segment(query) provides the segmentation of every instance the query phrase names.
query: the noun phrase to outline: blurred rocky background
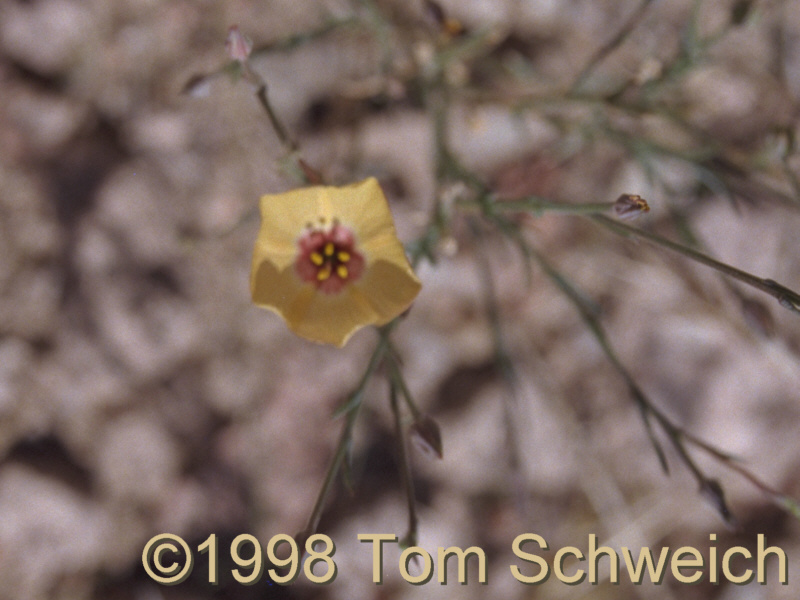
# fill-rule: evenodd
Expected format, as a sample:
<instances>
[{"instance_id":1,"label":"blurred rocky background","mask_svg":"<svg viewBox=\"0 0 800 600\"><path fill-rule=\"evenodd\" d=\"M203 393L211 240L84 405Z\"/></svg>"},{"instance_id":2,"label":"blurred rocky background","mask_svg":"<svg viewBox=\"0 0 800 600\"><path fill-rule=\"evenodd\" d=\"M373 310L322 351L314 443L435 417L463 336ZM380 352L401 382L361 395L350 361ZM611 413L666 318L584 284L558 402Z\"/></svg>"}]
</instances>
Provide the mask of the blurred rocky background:
<instances>
[{"instance_id":1,"label":"blurred rocky background","mask_svg":"<svg viewBox=\"0 0 800 600\"><path fill-rule=\"evenodd\" d=\"M338 579L330 586L243 586L230 579L224 550L234 536L249 532L261 540L304 528L340 429L331 414L361 377L377 337L370 329L357 334L343 351L294 338L276 316L251 306L247 283L259 195L297 186L285 172L283 150L248 85L219 76L184 94L186 83L225 64L225 32L235 23L256 42L253 64L268 82L270 98L302 146L305 158L331 181L345 182L376 174L386 189L404 241L422 232L436 194L432 118L404 75L423 70L442 45L441 13L464 27L463 37L488 32L478 50L495 62L453 66L450 117L453 147L467 165L511 197L535 192L575 203L613 201L622 193L642 194L653 208L636 226L658 227L680 211L712 254L738 267L800 289L800 220L794 151L800 90L800 14L793 0L666 0L642 3L632 0L350 0L3 0L0 4L0 599L377 598L797 598L797 575L780 587L773 569L768 586L685 585L668 578L661 586L620 584L524 586L510 578L511 542L519 533L538 532L556 549L567 544L586 549L589 532L611 547L708 546L709 533L718 533L720 547L753 546L758 532L800 564L800 526L750 482L704 455L696 455L705 472L721 481L739 527L729 529L668 444L671 474L664 475L628 389L572 306L536 267L528 283L518 251L496 234L479 243L460 230L442 240L437 265L422 265L423 292L395 335L409 386L420 404L442 427L444 459L412 451L423 548L480 545L489 557L489 586L434 582L415 588L398 577L396 547L387 549L385 584L371 583L371 551L356 540L359 533L404 533L407 520L384 384L370 385L354 445L353 492L337 487L320 526L337 544ZM751 472L781 492L800 498L800 319L765 295L728 284L705 268L565 215L525 222L536 245L602 308L602 321L620 357L657 405L687 431L740 458ZM512 111L516 87L499 85L497 68L527 82L564 90L627 23L627 37L601 58L585 89L601 98L604 85L627 78L643 87L674 59L695 23L704 36L724 31L665 93L664 106L691 122L719 155L641 159L647 148L598 134L609 109L600 102L577 107L560 126L536 110ZM148 538L166 530L197 546L213 532L220 537L222 583L209 587L205 558L199 555L192 579L172 588L150 581L140 562ZM516 383L511 394L497 368L478 255L489 261ZM684 139L660 120L626 114L630 132L680 148Z\"/></svg>"}]
</instances>

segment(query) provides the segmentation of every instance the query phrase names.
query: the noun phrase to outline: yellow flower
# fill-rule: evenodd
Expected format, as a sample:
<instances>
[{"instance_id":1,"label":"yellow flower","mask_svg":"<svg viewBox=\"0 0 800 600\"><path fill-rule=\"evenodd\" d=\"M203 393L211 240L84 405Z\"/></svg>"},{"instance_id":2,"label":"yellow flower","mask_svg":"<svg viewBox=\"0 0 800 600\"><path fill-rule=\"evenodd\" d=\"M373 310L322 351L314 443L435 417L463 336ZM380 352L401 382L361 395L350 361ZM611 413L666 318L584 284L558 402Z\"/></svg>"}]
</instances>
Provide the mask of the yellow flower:
<instances>
[{"instance_id":1,"label":"yellow flower","mask_svg":"<svg viewBox=\"0 0 800 600\"><path fill-rule=\"evenodd\" d=\"M383 325L407 309L417 294L421 286L410 265L397 235L387 201L377 181L372 177L361 182L343 187L314 186L262 197L260 204L262 223L255 246L250 280L253 302L284 317L291 331L312 341L343 346L352 334L366 325Z\"/></svg>"}]
</instances>

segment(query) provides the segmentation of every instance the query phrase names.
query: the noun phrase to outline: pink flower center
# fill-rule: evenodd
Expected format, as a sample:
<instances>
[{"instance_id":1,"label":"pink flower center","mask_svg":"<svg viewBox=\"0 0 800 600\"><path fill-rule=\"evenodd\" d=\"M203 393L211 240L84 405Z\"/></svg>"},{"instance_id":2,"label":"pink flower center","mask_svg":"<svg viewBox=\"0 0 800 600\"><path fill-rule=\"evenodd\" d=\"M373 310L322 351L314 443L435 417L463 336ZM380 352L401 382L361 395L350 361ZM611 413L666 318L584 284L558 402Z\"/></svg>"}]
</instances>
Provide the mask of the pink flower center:
<instances>
[{"instance_id":1,"label":"pink flower center","mask_svg":"<svg viewBox=\"0 0 800 600\"><path fill-rule=\"evenodd\" d=\"M365 264L364 258L356 249L354 234L348 229L335 221L329 229L309 227L298 240L299 251L295 266L297 274L302 280L313 284L322 292L328 294L339 293L347 284L360 278L364 270Z\"/></svg>"}]
</instances>

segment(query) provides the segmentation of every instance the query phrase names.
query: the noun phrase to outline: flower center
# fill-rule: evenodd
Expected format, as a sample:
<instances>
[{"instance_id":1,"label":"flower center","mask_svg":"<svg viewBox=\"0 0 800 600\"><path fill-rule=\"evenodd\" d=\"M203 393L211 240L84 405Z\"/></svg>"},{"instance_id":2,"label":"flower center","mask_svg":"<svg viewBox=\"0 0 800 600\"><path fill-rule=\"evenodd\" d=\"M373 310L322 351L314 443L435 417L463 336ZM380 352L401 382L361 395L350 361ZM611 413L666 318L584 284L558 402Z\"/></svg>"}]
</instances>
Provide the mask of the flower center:
<instances>
[{"instance_id":1,"label":"flower center","mask_svg":"<svg viewBox=\"0 0 800 600\"><path fill-rule=\"evenodd\" d=\"M340 292L347 284L358 279L363 272L365 263L363 256L357 251L353 233L347 228L335 221L329 229L309 226L298 241L299 251L295 266L298 276L304 281L311 283L324 293L333 294Z\"/></svg>"}]
</instances>

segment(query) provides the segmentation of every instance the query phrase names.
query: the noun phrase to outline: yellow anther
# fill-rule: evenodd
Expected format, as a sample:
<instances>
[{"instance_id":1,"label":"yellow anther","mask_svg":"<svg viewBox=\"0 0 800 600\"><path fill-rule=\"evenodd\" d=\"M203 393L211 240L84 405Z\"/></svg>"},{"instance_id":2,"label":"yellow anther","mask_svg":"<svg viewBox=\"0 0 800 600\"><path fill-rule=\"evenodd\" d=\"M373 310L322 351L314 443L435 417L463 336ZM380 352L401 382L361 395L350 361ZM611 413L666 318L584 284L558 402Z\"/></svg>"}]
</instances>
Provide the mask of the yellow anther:
<instances>
[{"instance_id":1,"label":"yellow anther","mask_svg":"<svg viewBox=\"0 0 800 600\"><path fill-rule=\"evenodd\" d=\"M310 259L313 264L317 266L321 266L324 262L324 258L323 257L320 253L316 252L312 252L310 255Z\"/></svg>"},{"instance_id":2,"label":"yellow anther","mask_svg":"<svg viewBox=\"0 0 800 600\"><path fill-rule=\"evenodd\" d=\"M351 257L349 253L345 251L340 251L337 253L337 257L339 261L345 263L349 261Z\"/></svg>"},{"instance_id":3,"label":"yellow anther","mask_svg":"<svg viewBox=\"0 0 800 600\"><path fill-rule=\"evenodd\" d=\"M330 277L331 273L331 266L328 264L317 272L317 281L325 281Z\"/></svg>"},{"instance_id":4,"label":"yellow anther","mask_svg":"<svg viewBox=\"0 0 800 600\"><path fill-rule=\"evenodd\" d=\"M333 256L335 251L335 247L333 243L331 242L327 242L324 248L324 252L325 256L329 257Z\"/></svg>"},{"instance_id":5,"label":"yellow anther","mask_svg":"<svg viewBox=\"0 0 800 600\"><path fill-rule=\"evenodd\" d=\"M339 278L344 279L342 280L347 279L348 275L348 270L346 266L344 265L339 265L336 270L336 272Z\"/></svg>"}]
</instances>

